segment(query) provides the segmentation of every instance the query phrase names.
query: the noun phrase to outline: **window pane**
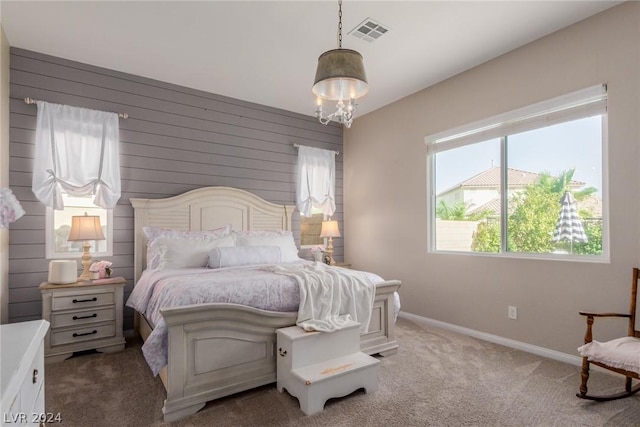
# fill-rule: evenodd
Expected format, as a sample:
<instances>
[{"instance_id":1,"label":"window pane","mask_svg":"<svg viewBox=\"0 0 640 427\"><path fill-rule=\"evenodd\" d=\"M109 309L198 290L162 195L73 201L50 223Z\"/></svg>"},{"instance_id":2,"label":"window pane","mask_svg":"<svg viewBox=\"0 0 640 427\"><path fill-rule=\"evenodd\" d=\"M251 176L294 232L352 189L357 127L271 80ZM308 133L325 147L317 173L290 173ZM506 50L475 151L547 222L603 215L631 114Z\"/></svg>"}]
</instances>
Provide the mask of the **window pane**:
<instances>
[{"instance_id":1,"label":"window pane","mask_svg":"<svg viewBox=\"0 0 640 427\"><path fill-rule=\"evenodd\" d=\"M508 196L507 252L602 255L602 116L595 116L508 136L506 144ZM560 222L561 202L566 193L570 193L565 198L565 213ZM561 234L562 226L566 227Z\"/></svg>"},{"instance_id":2,"label":"window pane","mask_svg":"<svg viewBox=\"0 0 640 427\"><path fill-rule=\"evenodd\" d=\"M324 239L320 237L321 229L324 216L322 213L312 213L312 217L307 217L301 216L301 246L324 245Z\"/></svg>"},{"instance_id":3,"label":"window pane","mask_svg":"<svg viewBox=\"0 0 640 427\"><path fill-rule=\"evenodd\" d=\"M64 210L51 210L52 220L52 229L49 236L53 243L51 256L61 255L66 256L81 256L83 250L82 247L84 242L78 241L67 242L71 226L72 216L78 216L86 214L99 216L103 232L107 239L111 238L108 232L109 218L107 210L96 206L92 202L94 196L80 197L74 197L63 193ZM89 241L91 247L90 251L92 255L108 253L108 240L98 240L96 241Z\"/></svg>"},{"instance_id":4,"label":"window pane","mask_svg":"<svg viewBox=\"0 0 640 427\"><path fill-rule=\"evenodd\" d=\"M445 151L435 154L435 181L433 185L435 192L435 250L455 251L500 252L501 237L500 216L501 197L500 186L500 139L493 139L483 142Z\"/></svg>"}]
</instances>

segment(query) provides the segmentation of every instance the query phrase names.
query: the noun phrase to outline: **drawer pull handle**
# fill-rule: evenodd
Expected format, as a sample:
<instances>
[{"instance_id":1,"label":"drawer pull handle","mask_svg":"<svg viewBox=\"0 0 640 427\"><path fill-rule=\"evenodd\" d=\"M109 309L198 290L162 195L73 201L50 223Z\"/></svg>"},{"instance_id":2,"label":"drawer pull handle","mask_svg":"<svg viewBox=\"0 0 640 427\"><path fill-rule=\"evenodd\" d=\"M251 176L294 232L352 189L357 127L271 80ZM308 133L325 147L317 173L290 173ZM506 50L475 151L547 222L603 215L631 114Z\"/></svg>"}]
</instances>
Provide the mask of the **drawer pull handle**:
<instances>
[{"instance_id":1,"label":"drawer pull handle","mask_svg":"<svg viewBox=\"0 0 640 427\"><path fill-rule=\"evenodd\" d=\"M77 320L84 319L93 318L97 317L97 313L93 313L92 315L84 316L73 316L72 320Z\"/></svg>"},{"instance_id":2,"label":"drawer pull handle","mask_svg":"<svg viewBox=\"0 0 640 427\"><path fill-rule=\"evenodd\" d=\"M93 302L97 301L97 297L94 297L90 299L79 300L75 299L74 298L72 302L74 303L89 302Z\"/></svg>"},{"instance_id":3,"label":"drawer pull handle","mask_svg":"<svg viewBox=\"0 0 640 427\"><path fill-rule=\"evenodd\" d=\"M33 384L37 383L38 379L39 372L38 369L34 369L33 371L32 380Z\"/></svg>"},{"instance_id":4,"label":"drawer pull handle","mask_svg":"<svg viewBox=\"0 0 640 427\"><path fill-rule=\"evenodd\" d=\"M90 335L97 334L97 330L93 330L92 332L82 333L73 333L73 338L78 337Z\"/></svg>"}]
</instances>

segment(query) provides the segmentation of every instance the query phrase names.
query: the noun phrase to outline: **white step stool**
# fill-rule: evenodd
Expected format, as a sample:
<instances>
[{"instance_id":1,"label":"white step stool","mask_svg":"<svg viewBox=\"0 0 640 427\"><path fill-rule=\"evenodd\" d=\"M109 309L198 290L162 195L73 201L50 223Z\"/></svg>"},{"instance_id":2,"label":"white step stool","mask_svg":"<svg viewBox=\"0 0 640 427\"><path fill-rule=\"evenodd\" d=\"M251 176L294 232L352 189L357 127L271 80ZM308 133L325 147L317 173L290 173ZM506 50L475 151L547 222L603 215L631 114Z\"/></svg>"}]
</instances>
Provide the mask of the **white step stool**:
<instances>
[{"instance_id":1,"label":"white step stool","mask_svg":"<svg viewBox=\"0 0 640 427\"><path fill-rule=\"evenodd\" d=\"M326 402L330 398L341 397L349 394L360 388L364 388L366 393L372 393L378 388L377 370L378 360L360 351L360 323L352 322L343 329L329 333L321 332L307 332L296 326L278 329L276 333L278 350L277 363L277 390L281 392L286 389L288 393L298 399L302 410L307 416L322 411Z\"/></svg>"}]
</instances>

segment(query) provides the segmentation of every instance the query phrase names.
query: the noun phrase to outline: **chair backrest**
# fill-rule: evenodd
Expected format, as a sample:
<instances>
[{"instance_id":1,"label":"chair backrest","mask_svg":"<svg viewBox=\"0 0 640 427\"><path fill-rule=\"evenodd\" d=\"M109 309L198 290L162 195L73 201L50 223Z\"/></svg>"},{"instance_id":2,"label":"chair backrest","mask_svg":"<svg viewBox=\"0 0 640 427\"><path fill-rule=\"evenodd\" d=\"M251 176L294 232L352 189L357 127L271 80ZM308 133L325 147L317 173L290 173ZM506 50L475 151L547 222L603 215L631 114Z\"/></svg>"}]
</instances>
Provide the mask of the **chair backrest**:
<instances>
[{"instance_id":1,"label":"chair backrest","mask_svg":"<svg viewBox=\"0 0 640 427\"><path fill-rule=\"evenodd\" d=\"M640 269L634 267L633 272L633 277L631 289L630 308L630 314L628 336L634 336L640 338L640 330L637 329L636 324L637 313L636 311L638 307L637 302L638 292L638 282L640 274Z\"/></svg>"}]
</instances>

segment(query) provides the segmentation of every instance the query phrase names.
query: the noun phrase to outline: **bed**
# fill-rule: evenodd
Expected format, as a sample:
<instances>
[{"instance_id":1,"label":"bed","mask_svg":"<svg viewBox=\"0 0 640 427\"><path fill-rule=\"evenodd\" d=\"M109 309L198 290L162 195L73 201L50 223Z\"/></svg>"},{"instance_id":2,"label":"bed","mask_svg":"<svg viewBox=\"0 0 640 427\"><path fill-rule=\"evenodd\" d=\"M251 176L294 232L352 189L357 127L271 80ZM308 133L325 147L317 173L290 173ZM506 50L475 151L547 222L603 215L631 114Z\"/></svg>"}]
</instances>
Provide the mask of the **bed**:
<instances>
[{"instance_id":1,"label":"bed","mask_svg":"<svg viewBox=\"0 0 640 427\"><path fill-rule=\"evenodd\" d=\"M160 310L168 331L167 365L158 373L168 394L163 407L164 421L173 421L195 413L209 401L276 381L276 330L296 324L297 312L284 312L270 311L232 303L203 303ZM134 264L135 284L140 279L145 268L147 243L143 227L159 227L178 230L211 230L229 224L237 231L290 230L294 206L274 204L244 190L226 187L205 187L164 199L131 198L135 219ZM390 355L396 352L398 347L394 332L395 317L394 302L401 283L397 280L387 280L376 284L373 309L367 333L361 334L361 350L368 354ZM144 315L135 312L135 328L144 341L154 330Z\"/></svg>"}]
</instances>

